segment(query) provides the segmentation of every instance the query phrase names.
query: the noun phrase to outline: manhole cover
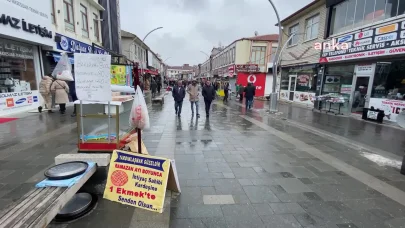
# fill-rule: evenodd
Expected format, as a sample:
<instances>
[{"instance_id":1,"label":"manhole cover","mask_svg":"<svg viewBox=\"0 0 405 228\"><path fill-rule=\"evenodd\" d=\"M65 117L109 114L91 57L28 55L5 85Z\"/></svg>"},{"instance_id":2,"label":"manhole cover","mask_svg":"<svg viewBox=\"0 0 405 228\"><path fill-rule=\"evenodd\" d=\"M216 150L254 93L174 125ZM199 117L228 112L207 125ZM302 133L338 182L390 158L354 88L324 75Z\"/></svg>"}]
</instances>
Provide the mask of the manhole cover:
<instances>
[{"instance_id":1,"label":"manhole cover","mask_svg":"<svg viewBox=\"0 0 405 228\"><path fill-rule=\"evenodd\" d=\"M68 163L63 163L52 167L47 170L44 174L48 179L53 180L58 180L67 179L80 175L84 173L88 167L88 164L85 162L66 162Z\"/></svg>"},{"instance_id":2,"label":"manhole cover","mask_svg":"<svg viewBox=\"0 0 405 228\"><path fill-rule=\"evenodd\" d=\"M83 192L74 195L72 199L67 203L55 217L55 221L59 222L70 221L81 217L88 213L95 207L98 197L95 195Z\"/></svg>"}]
</instances>

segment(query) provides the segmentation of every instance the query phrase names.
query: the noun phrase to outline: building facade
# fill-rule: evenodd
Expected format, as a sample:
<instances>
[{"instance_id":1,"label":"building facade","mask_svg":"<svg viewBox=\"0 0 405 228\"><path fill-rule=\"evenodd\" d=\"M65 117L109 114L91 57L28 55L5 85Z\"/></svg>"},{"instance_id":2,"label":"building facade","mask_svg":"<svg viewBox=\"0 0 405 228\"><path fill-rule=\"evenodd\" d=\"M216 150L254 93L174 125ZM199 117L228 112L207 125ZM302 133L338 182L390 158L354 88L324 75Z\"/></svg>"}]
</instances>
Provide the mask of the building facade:
<instances>
[{"instance_id":1,"label":"building facade","mask_svg":"<svg viewBox=\"0 0 405 228\"><path fill-rule=\"evenodd\" d=\"M106 10L101 11L101 17L102 21L101 26L102 42L105 48L119 54L126 54L122 53L121 40L120 12L119 0L98 0L99 4ZM89 1L98 2L93 0Z\"/></svg>"},{"instance_id":2,"label":"building facade","mask_svg":"<svg viewBox=\"0 0 405 228\"><path fill-rule=\"evenodd\" d=\"M168 79L178 80L181 79L185 80L186 78L187 80L191 77L189 76L194 77L196 72L198 68L198 66L191 66L188 64L183 64L183 66L167 66L166 75Z\"/></svg>"},{"instance_id":3,"label":"building facade","mask_svg":"<svg viewBox=\"0 0 405 228\"><path fill-rule=\"evenodd\" d=\"M39 94L38 89L42 74L41 59L41 48L52 48L54 41L54 32L52 27L51 2L45 1L38 5L36 1L22 0L19 1L0 1L0 9L2 9L0 16L0 116L9 115L34 109L40 105L42 99Z\"/></svg>"},{"instance_id":4,"label":"building facade","mask_svg":"<svg viewBox=\"0 0 405 228\"><path fill-rule=\"evenodd\" d=\"M320 77L318 77L319 60L320 50L314 48L316 44L320 44L324 41L325 22L327 15L325 0L315 0L301 9L281 21L281 25L284 31L282 35L282 39L283 43L280 47L285 47L280 57L281 73L281 78L279 78L280 96L280 100L288 101L313 107L314 103L312 98L316 95L317 82Z\"/></svg>"},{"instance_id":5,"label":"building facade","mask_svg":"<svg viewBox=\"0 0 405 228\"><path fill-rule=\"evenodd\" d=\"M322 87L320 93L324 95L333 94L341 99L343 103L343 112L347 114L362 113L363 108L378 108L385 111L385 120L395 122L398 114L405 109L405 1L393 1L327 0L325 5L327 10L325 37L319 62L322 68ZM369 112L372 119L374 112Z\"/></svg>"},{"instance_id":6,"label":"building facade","mask_svg":"<svg viewBox=\"0 0 405 228\"><path fill-rule=\"evenodd\" d=\"M261 97L270 95L271 84L269 86L271 75L267 75L267 64L270 60L275 52L277 46L278 36L277 34L269 34L271 35L266 35L237 39L226 47L214 48L211 52L210 60L203 63L201 69L202 73L202 77L208 76L215 78L219 81L228 81L235 89L235 84L241 84L246 86L249 81L256 85L257 95Z\"/></svg>"}]
</instances>

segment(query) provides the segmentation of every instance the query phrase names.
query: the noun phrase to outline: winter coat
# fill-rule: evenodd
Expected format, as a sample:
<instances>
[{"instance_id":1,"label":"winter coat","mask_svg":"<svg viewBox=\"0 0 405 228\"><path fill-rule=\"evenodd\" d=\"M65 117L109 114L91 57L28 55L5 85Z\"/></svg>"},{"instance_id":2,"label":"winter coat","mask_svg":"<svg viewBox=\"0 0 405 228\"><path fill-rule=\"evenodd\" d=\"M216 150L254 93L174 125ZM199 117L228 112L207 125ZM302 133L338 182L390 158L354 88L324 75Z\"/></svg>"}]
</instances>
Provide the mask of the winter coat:
<instances>
[{"instance_id":1,"label":"winter coat","mask_svg":"<svg viewBox=\"0 0 405 228\"><path fill-rule=\"evenodd\" d=\"M202 90L202 94L205 100L209 100L210 101L214 100L216 94L216 90L215 90L214 86L210 85L210 86L205 85Z\"/></svg>"},{"instance_id":2,"label":"winter coat","mask_svg":"<svg viewBox=\"0 0 405 228\"><path fill-rule=\"evenodd\" d=\"M183 86L177 86L177 85L173 88L172 93L172 95L174 99L176 102L180 102L183 101L183 100L185 96L185 90Z\"/></svg>"},{"instance_id":3,"label":"winter coat","mask_svg":"<svg viewBox=\"0 0 405 228\"><path fill-rule=\"evenodd\" d=\"M192 84L190 85L189 85L187 89L187 93L189 94L189 100L192 102L197 101L199 100L198 95L199 97L199 87L196 83L196 86L193 86Z\"/></svg>"},{"instance_id":4,"label":"winter coat","mask_svg":"<svg viewBox=\"0 0 405 228\"><path fill-rule=\"evenodd\" d=\"M241 95L244 93L245 89L245 87L244 86L240 86L238 89L238 94Z\"/></svg>"},{"instance_id":5,"label":"winter coat","mask_svg":"<svg viewBox=\"0 0 405 228\"><path fill-rule=\"evenodd\" d=\"M54 80L53 78L48 76L44 76L41 81L39 85L39 92L42 94L50 94L51 92L51 87L52 83Z\"/></svg>"},{"instance_id":6,"label":"winter coat","mask_svg":"<svg viewBox=\"0 0 405 228\"><path fill-rule=\"evenodd\" d=\"M61 80L55 80L52 84L51 88L51 92L54 93L55 99L55 103L58 104L64 104L69 103L69 98L68 96L69 92L69 88L66 82Z\"/></svg>"},{"instance_id":7,"label":"winter coat","mask_svg":"<svg viewBox=\"0 0 405 228\"><path fill-rule=\"evenodd\" d=\"M253 99L255 95L255 88L256 90L255 86L247 86L245 89L245 95L246 99Z\"/></svg>"}]
</instances>

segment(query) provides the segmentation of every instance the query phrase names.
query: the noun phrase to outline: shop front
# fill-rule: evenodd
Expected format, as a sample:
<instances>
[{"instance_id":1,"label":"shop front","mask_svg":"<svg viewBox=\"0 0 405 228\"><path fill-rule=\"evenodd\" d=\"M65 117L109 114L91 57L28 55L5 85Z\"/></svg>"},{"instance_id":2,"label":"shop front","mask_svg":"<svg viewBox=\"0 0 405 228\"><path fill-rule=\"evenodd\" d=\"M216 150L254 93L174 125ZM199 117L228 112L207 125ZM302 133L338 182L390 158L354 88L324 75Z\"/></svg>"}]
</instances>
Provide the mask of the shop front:
<instances>
[{"instance_id":1,"label":"shop front","mask_svg":"<svg viewBox=\"0 0 405 228\"><path fill-rule=\"evenodd\" d=\"M237 75L236 84L244 86L247 86L249 82L250 83L256 87L255 97L263 97L265 96L266 84L266 73L264 72L260 72L260 69L257 64L238 64L234 66L237 73Z\"/></svg>"},{"instance_id":2,"label":"shop front","mask_svg":"<svg viewBox=\"0 0 405 228\"><path fill-rule=\"evenodd\" d=\"M306 65L290 67L282 69L280 87L280 100L289 101L294 103L301 104L308 106L313 106L314 98L316 90L317 76L317 68L318 64L309 64L311 65Z\"/></svg>"},{"instance_id":3,"label":"shop front","mask_svg":"<svg viewBox=\"0 0 405 228\"><path fill-rule=\"evenodd\" d=\"M332 105L340 107L343 114L362 114L364 108L378 109L384 111L386 121L396 122L397 115L403 110L405 110L405 38L405 21L400 21L390 24L376 27L368 30L346 35L336 38L337 44L343 37L348 44L349 48L345 50L330 49L322 50L320 61L324 68L323 80L321 94L323 96L337 97L339 101Z\"/></svg>"},{"instance_id":4,"label":"shop front","mask_svg":"<svg viewBox=\"0 0 405 228\"><path fill-rule=\"evenodd\" d=\"M39 94L38 90L38 86L41 79L40 50L43 47L52 47L53 32L48 30L51 26L50 3L48 0L40 6L33 1L25 0L19 1L0 1L0 9L8 9L5 11L1 12L0 22L0 116L9 115L24 112L35 109L39 106L42 99Z\"/></svg>"}]
</instances>

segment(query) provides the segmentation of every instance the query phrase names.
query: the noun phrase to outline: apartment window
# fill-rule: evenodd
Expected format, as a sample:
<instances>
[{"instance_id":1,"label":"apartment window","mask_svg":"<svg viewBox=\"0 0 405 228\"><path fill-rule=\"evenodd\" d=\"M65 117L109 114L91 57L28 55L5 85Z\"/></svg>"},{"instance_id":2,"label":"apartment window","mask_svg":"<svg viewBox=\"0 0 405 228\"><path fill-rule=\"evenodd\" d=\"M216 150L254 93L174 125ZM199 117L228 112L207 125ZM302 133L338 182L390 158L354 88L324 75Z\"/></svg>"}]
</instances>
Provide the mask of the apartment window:
<instances>
[{"instance_id":1,"label":"apartment window","mask_svg":"<svg viewBox=\"0 0 405 228\"><path fill-rule=\"evenodd\" d=\"M51 19L53 24L56 24L55 13L55 11L54 0L50 0L51 2Z\"/></svg>"},{"instance_id":2,"label":"apartment window","mask_svg":"<svg viewBox=\"0 0 405 228\"><path fill-rule=\"evenodd\" d=\"M305 40L309 40L314 39L318 37L319 25L319 15L316 15L306 20L306 27L305 36Z\"/></svg>"},{"instance_id":3,"label":"apartment window","mask_svg":"<svg viewBox=\"0 0 405 228\"><path fill-rule=\"evenodd\" d=\"M394 17L401 15L405 13L405 0L348 0L336 5L332 7L332 15L330 25L330 35L339 33L347 31L356 28L360 27L389 18Z\"/></svg>"},{"instance_id":4,"label":"apartment window","mask_svg":"<svg viewBox=\"0 0 405 228\"><path fill-rule=\"evenodd\" d=\"M297 24L289 28L289 35L293 34L297 34L299 30L299 24ZM298 37L299 36L295 35L292 37L293 38L289 40L288 45L289 46L296 45L298 42Z\"/></svg>"},{"instance_id":5,"label":"apartment window","mask_svg":"<svg viewBox=\"0 0 405 228\"><path fill-rule=\"evenodd\" d=\"M255 64L264 65L265 65L266 59L266 47L252 47L251 59L251 63Z\"/></svg>"},{"instance_id":6,"label":"apartment window","mask_svg":"<svg viewBox=\"0 0 405 228\"><path fill-rule=\"evenodd\" d=\"M87 8L81 4L80 3L80 8L82 23L82 36L87 37L89 37L88 22Z\"/></svg>"},{"instance_id":7,"label":"apartment window","mask_svg":"<svg viewBox=\"0 0 405 228\"><path fill-rule=\"evenodd\" d=\"M93 22L94 32L94 36L98 42L99 40L100 42L99 29L99 22L98 15L94 13L93 14L94 17Z\"/></svg>"},{"instance_id":8,"label":"apartment window","mask_svg":"<svg viewBox=\"0 0 405 228\"><path fill-rule=\"evenodd\" d=\"M65 27L66 29L71 31L75 31L74 18L73 4L73 0L63 0L64 16L65 23Z\"/></svg>"}]
</instances>

